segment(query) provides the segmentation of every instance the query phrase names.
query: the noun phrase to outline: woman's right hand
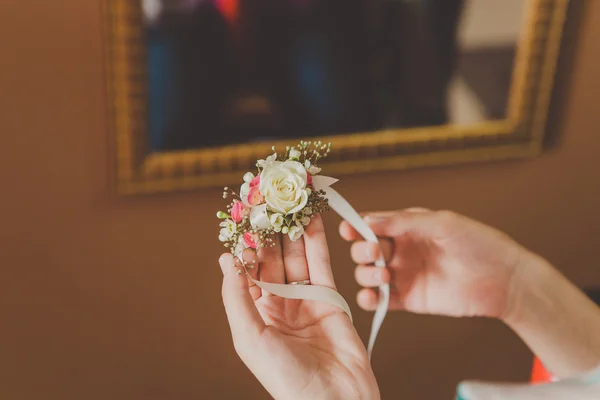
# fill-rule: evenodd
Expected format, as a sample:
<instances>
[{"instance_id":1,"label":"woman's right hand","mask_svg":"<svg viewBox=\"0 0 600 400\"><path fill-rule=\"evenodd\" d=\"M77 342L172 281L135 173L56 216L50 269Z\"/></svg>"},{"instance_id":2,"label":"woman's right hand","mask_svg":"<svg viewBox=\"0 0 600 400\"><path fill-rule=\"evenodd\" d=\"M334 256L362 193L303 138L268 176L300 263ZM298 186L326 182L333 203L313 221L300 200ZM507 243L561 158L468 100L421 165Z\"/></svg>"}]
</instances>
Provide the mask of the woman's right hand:
<instances>
[{"instance_id":1,"label":"woman's right hand","mask_svg":"<svg viewBox=\"0 0 600 400\"><path fill-rule=\"evenodd\" d=\"M380 239L381 251L379 246L362 240L356 231L345 220L340 227L341 236L346 240L355 241L351 250L352 258L358 265L355 272L356 280L365 288L358 293L357 300L360 307L366 310L374 310L378 303L376 286L390 282L392 289L390 309L403 309L411 312L452 316L480 316L504 318L511 312L513 292L519 290L519 279L515 278L524 258L529 257L529 252L503 233L466 217L447 211L431 211L423 209L409 209L404 211L369 213L364 217L371 228ZM379 256L382 250L387 264L387 269L378 268L373 265Z\"/></svg>"}]
</instances>

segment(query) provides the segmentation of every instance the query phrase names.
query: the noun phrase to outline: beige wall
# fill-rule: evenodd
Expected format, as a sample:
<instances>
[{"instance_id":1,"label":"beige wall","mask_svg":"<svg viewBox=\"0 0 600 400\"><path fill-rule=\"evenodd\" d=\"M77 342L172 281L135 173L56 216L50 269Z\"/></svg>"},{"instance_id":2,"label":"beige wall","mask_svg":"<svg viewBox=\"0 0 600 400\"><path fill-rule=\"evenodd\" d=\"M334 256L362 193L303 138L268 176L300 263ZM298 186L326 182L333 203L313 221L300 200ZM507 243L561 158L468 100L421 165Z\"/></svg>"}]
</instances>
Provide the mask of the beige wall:
<instances>
[{"instance_id":1,"label":"beige wall","mask_svg":"<svg viewBox=\"0 0 600 400\"><path fill-rule=\"evenodd\" d=\"M82 0L43 1L1 0L0 7L0 231L0 397L4 399L131 399L266 398L265 394L234 355L220 301L220 278L214 212L222 203L219 189L117 200L109 196L107 123L105 112L99 1ZM600 284L600 110L597 104L600 93L600 1L591 1L580 21L582 26L572 43L577 44L559 78L561 90L551 125L559 144L539 158L523 161L344 178L338 188L362 211L373 207L388 209L417 205L458 210L504 229L526 245L547 256L579 284ZM481 320L459 320L392 314L386 323L373 361L385 398L450 399L459 378L526 379L531 356L517 338L498 322ZM356 288L346 245L335 235L339 219L333 215L326 217L336 274L342 293L352 302ZM355 308L357 329L366 337L371 316Z\"/></svg>"}]
</instances>

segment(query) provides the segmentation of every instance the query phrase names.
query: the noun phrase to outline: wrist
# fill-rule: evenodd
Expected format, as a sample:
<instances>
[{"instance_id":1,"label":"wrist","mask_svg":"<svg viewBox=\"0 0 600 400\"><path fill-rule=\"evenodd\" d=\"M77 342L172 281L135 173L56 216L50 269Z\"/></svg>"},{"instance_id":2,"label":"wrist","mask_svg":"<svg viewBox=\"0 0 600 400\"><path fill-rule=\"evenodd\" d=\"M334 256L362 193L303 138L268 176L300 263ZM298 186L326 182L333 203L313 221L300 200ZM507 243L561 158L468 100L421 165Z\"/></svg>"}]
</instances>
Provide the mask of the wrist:
<instances>
[{"instance_id":1,"label":"wrist","mask_svg":"<svg viewBox=\"0 0 600 400\"><path fill-rule=\"evenodd\" d=\"M552 293L555 279L552 276L553 268L548 262L538 255L529 251L524 249L520 258L508 287L506 308L501 320L513 329L521 324L530 322L531 313L535 308L537 313L543 309L548 310L551 306L548 301L544 301L548 298L548 293Z\"/></svg>"},{"instance_id":2,"label":"wrist","mask_svg":"<svg viewBox=\"0 0 600 400\"><path fill-rule=\"evenodd\" d=\"M580 290L542 257L532 253L527 253L516 271L507 313L502 319L510 328L518 334L554 376L564 378L583 373L600 364L600 309Z\"/></svg>"}]
</instances>

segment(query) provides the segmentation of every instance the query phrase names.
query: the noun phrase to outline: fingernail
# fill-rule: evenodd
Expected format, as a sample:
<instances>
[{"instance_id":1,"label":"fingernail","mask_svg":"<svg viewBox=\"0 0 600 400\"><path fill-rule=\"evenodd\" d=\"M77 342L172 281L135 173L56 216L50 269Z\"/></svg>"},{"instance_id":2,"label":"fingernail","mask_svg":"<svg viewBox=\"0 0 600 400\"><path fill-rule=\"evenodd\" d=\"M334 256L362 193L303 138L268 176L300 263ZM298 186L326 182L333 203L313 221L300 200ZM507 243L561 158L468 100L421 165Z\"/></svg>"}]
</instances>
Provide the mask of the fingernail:
<instances>
[{"instance_id":1,"label":"fingernail","mask_svg":"<svg viewBox=\"0 0 600 400\"><path fill-rule=\"evenodd\" d=\"M224 275L226 271L225 261L225 257L223 256L222 255L219 259L219 264L223 274Z\"/></svg>"}]
</instances>

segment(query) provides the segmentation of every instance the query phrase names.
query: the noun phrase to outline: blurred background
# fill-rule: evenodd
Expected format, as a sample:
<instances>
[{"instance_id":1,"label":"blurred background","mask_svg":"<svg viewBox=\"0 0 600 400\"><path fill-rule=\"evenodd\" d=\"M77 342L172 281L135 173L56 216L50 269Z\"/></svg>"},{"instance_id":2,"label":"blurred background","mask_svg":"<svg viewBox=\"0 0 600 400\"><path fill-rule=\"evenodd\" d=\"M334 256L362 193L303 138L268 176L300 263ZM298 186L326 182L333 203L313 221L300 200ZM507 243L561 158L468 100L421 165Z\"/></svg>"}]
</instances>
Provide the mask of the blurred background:
<instances>
[{"instance_id":1,"label":"blurred background","mask_svg":"<svg viewBox=\"0 0 600 400\"><path fill-rule=\"evenodd\" d=\"M221 189L117 199L110 194L111 155L105 93L101 1L64 0L60 2L3 0L0 5L0 189L0 399L28 399L263 399L269 397L235 355L220 300L221 274L216 261L222 249L217 241L215 212L222 204ZM598 110L600 58L600 2L573 0L562 53L548 130L551 145L542 156L526 160L346 177L338 188L359 211L416 206L451 209L500 228L531 249L543 255L580 286L600 286L600 212L600 143ZM387 318L372 361L384 398L451 399L460 379L528 380L533 356L513 333L495 320L459 320L394 313ZM358 331L366 340L372 315L359 310L353 300L356 291L348 247L337 235L338 218L331 213L326 220L336 278L341 292L352 306Z\"/></svg>"},{"instance_id":2,"label":"blurred background","mask_svg":"<svg viewBox=\"0 0 600 400\"><path fill-rule=\"evenodd\" d=\"M369 0L135 0L143 18L141 46L146 55L136 68L145 72L148 94L147 103L151 151L195 148L269 140L453 124L465 124L505 118L512 77L514 55L533 0L415 0L411 1Z\"/></svg>"}]
</instances>

